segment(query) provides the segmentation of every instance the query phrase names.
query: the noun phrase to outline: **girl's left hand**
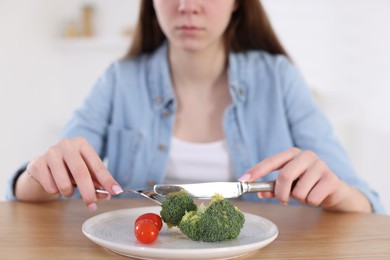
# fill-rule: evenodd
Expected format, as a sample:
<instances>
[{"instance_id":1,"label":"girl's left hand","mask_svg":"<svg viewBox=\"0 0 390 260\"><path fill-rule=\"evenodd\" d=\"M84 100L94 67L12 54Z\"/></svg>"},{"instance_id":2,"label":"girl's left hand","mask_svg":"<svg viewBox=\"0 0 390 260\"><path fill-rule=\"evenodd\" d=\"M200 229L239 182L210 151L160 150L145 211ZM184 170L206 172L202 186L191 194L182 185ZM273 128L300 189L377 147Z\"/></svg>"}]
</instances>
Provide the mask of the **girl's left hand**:
<instances>
[{"instance_id":1,"label":"girl's left hand","mask_svg":"<svg viewBox=\"0 0 390 260\"><path fill-rule=\"evenodd\" d=\"M339 179L328 167L326 163L319 158L313 151L303 151L297 148L292 148L267 158L256 165L240 178L240 181L250 182L266 175L275 170L281 170L276 180L274 192L258 192L259 198L270 198L274 197L287 206L290 196L294 198L299 202L313 206L322 206L326 208L331 208L339 203L343 198L346 184ZM292 189L292 184L297 178L297 182Z\"/></svg>"}]
</instances>

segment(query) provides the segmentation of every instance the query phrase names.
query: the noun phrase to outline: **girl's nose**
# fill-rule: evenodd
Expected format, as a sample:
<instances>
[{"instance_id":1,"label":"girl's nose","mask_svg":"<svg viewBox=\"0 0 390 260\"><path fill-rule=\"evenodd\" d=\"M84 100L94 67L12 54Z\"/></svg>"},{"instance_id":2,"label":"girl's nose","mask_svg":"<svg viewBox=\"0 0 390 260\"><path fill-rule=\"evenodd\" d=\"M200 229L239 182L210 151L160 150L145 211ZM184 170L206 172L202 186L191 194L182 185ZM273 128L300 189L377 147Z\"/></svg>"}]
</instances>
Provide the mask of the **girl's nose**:
<instances>
[{"instance_id":1,"label":"girl's nose","mask_svg":"<svg viewBox=\"0 0 390 260\"><path fill-rule=\"evenodd\" d=\"M199 11L199 5L198 0L179 0L178 11L183 14L197 14Z\"/></svg>"}]
</instances>

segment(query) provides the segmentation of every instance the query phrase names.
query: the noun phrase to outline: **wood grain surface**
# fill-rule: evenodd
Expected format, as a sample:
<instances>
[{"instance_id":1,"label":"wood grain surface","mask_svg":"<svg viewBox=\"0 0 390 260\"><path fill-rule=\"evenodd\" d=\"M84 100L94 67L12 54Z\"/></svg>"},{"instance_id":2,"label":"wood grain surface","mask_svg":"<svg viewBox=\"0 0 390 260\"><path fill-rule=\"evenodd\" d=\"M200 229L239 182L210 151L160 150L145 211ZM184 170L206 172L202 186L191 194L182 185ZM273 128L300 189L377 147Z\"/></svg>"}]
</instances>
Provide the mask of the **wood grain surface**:
<instances>
[{"instance_id":1,"label":"wood grain surface","mask_svg":"<svg viewBox=\"0 0 390 260\"><path fill-rule=\"evenodd\" d=\"M262 259L390 259L390 216L370 214L350 213L337 213L327 212L320 209L301 206L287 206L236 201L234 203L243 211L267 218L276 224L279 230L279 236L268 246L240 258L249 260ZM113 199L109 201L99 201L97 212L89 212L81 200L65 201L58 201L37 204L18 202L0 202L0 259L28 259L35 260L58 259L131 259L117 254L95 244L82 234L81 227L83 222L93 216L105 212L119 209L155 205L144 199Z\"/></svg>"}]
</instances>

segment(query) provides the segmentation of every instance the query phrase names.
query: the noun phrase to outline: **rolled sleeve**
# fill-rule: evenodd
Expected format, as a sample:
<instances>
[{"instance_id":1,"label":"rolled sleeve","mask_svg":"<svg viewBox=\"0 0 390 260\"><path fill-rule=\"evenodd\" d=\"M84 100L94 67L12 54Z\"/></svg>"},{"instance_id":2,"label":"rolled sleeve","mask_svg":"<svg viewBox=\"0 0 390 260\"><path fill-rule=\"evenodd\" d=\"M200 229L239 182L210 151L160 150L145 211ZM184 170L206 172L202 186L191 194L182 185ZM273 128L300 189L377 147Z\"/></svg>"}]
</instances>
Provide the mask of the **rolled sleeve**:
<instances>
[{"instance_id":1,"label":"rolled sleeve","mask_svg":"<svg viewBox=\"0 0 390 260\"><path fill-rule=\"evenodd\" d=\"M24 163L14 174L12 174L7 183L6 187L6 191L5 196L6 200L10 200L10 201L14 200L18 200L17 199L15 195L15 188L16 182L20 175L26 170L28 163Z\"/></svg>"},{"instance_id":2,"label":"rolled sleeve","mask_svg":"<svg viewBox=\"0 0 390 260\"><path fill-rule=\"evenodd\" d=\"M357 184L353 184L352 186L358 190L364 195L366 196L370 203L373 211L375 213L382 214L386 214L386 212L381 202L378 194L374 191L365 183L361 183Z\"/></svg>"}]
</instances>

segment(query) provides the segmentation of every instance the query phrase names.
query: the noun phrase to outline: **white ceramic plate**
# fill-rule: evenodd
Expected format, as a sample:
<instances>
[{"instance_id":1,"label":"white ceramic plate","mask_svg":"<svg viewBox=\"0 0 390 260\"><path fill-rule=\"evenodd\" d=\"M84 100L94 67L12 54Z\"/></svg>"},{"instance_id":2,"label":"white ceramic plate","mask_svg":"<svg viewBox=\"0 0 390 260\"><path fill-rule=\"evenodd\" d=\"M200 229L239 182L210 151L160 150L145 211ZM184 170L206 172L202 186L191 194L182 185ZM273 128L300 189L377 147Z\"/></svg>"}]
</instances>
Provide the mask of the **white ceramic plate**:
<instances>
[{"instance_id":1,"label":"white ceramic plate","mask_svg":"<svg viewBox=\"0 0 390 260\"><path fill-rule=\"evenodd\" d=\"M278 236L278 229L276 225L267 219L256 215L245 213L245 224L240 234L236 239L220 242L206 242L192 241L187 237L177 228L168 229L165 224L160 232L157 240L150 244L142 244L135 238L133 229L135 219L142 214L151 212L159 214L161 207L139 207L141 208L125 209L113 211L97 215L85 221L82 226L82 230L85 235L95 243L121 255L142 259L205 259L227 259L239 257L261 248L272 242Z\"/></svg>"}]
</instances>

